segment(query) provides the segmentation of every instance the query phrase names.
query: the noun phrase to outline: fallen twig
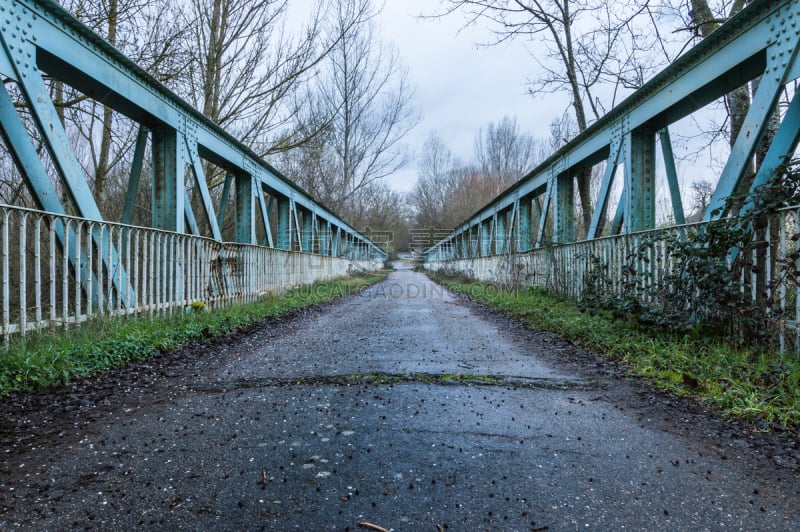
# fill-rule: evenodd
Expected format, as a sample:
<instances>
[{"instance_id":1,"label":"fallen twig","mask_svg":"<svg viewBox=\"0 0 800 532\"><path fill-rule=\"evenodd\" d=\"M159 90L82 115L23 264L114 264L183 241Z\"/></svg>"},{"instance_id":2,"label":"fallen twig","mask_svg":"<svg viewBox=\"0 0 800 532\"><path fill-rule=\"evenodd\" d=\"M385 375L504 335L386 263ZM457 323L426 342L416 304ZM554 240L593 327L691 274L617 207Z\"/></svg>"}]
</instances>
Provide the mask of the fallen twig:
<instances>
[{"instance_id":1,"label":"fallen twig","mask_svg":"<svg viewBox=\"0 0 800 532\"><path fill-rule=\"evenodd\" d=\"M386 529L377 525L367 522L361 521L363 522L358 522L358 527L362 528L366 528L378 532L388 532L390 531Z\"/></svg>"}]
</instances>

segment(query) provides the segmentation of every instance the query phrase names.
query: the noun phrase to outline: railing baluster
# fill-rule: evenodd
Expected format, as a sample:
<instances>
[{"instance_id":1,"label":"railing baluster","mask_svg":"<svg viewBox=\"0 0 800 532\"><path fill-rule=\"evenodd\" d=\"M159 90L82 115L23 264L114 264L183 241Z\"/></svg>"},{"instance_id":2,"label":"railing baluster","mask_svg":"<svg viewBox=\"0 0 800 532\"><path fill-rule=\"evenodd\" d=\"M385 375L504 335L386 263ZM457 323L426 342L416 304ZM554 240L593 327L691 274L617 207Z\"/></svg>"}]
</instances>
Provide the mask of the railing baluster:
<instances>
[{"instance_id":1,"label":"railing baluster","mask_svg":"<svg viewBox=\"0 0 800 532\"><path fill-rule=\"evenodd\" d=\"M2 277L2 326L4 342L7 342L10 336L10 294L9 243L9 230L8 226L9 214L7 210L3 209L0 213L0 273Z\"/></svg>"},{"instance_id":2,"label":"railing baluster","mask_svg":"<svg viewBox=\"0 0 800 532\"><path fill-rule=\"evenodd\" d=\"M27 213L20 213L19 220L19 274L20 278L19 297L19 330L23 336L26 335L28 329L27 316L27 244L26 240L27 234L27 221L28 217Z\"/></svg>"},{"instance_id":3,"label":"railing baluster","mask_svg":"<svg viewBox=\"0 0 800 532\"><path fill-rule=\"evenodd\" d=\"M94 266L93 262L94 258L94 245L93 238L95 230L95 222L88 222L86 236L86 260L87 264L86 287L87 317L94 315L94 293L95 289L94 284Z\"/></svg>"},{"instance_id":4,"label":"railing baluster","mask_svg":"<svg viewBox=\"0 0 800 532\"><path fill-rule=\"evenodd\" d=\"M116 227L116 232L117 238L116 249L120 251L117 254L117 263L113 265L116 269L116 284L117 288L116 301L116 311L117 315L121 315L123 310L122 301L129 299L119 292L123 290L128 290L128 287L123 287L123 270L130 271L123 267L123 256L127 256L127 254L123 254L123 231L121 227ZM113 261L113 246L110 250L109 262Z\"/></svg>"},{"instance_id":5,"label":"railing baluster","mask_svg":"<svg viewBox=\"0 0 800 532\"><path fill-rule=\"evenodd\" d=\"M115 229L114 226L108 226L108 236L107 240L108 244L107 255L107 261L108 282L107 287L108 313L112 315L115 314L117 309L120 298L118 293L116 299L114 296L114 287L115 277L120 269L119 265L114 262L115 247L114 240Z\"/></svg>"},{"instance_id":6,"label":"railing baluster","mask_svg":"<svg viewBox=\"0 0 800 532\"><path fill-rule=\"evenodd\" d=\"M49 236L48 257L50 277L49 281L50 303L50 325L56 323L56 312L57 308L56 291L56 224L61 222L51 215L49 218L50 223L48 229Z\"/></svg>"},{"instance_id":7,"label":"railing baluster","mask_svg":"<svg viewBox=\"0 0 800 532\"><path fill-rule=\"evenodd\" d=\"M163 274L165 266L163 256L164 241L165 235L160 233L156 237L157 240L155 248L154 265L154 282L156 283L154 297L154 306L156 313L160 313L162 299L165 288L164 284L166 280Z\"/></svg>"},{"instance_id":8,"label":"railing baluster","mask_svg":"<svg viewBox=\"0 0 800 532\"><path fill-rule=\"evenodd\" d=\"M147 303L149 314L153 316L154 295L155 291L154 280L154 260L156 251L155 250L155 241L157 234L152 232L148 234L147 243Z\"/></svg>"},{"instance_id":9,"label":"railing baluster","mask_svg":"<svg viewBox=\"0 0 800 532\"><path fill-rule=\"evenodd\" d=\"M42 307L41 302L42 298L41 275L41 232L42 216L37 216L35 225L34 248L34 286L35 308L35 315L36 327L40 327L42 320Z\"/></svg>"},{"instance_id":10,"label":"railing baluster","mask_svg":"<svg viewBox=\"0 0 800 532\"><path fill-rule=\"evenodd\" d=\"M72 225L71 220L64 220L64 243L61 255L62 261L62 323L65 328L69 326L69 312L68 308L69 296L68 284L69 274L69 265L68 250L72 244L71 240Z\"/></svg>"},{"instance_id":11,"label":"railing baluster","mask_svg":"<svg viewBox=\"0 0 800 532\"><path fill-rule=\"evenodd\" d=\"M104 225L99 224L99 236L97 240L97 283L96 292L98 295L98 300L99 312L103 313L108 311L108 300L105 296L104 263L103 259L104 255L104 243L107 239L106 234L106 229Z\"/></svg>"},{"instance_id":12,"label":"railing baluster","mask_svg":"<svg viewBox=\"0 0 800 532\"><path fill-rule=\"evenodd\" d=\"M796 282L794 286L795 311L794 322L794 345L795 356L800 356L800 283ZM794 234L800 233L800 208L794 210L794 223L793 230ZM800 259L794 261L793 268L795 270L800 270ZM796 242L795 247L800 243Z\"/></svg>"},{"instance_id":13,"label":"railing baluster","mask_svg":"<svg viewBox=\"0 0 800 532\"><path fill-rule=\"evenodd\" d=\"M81 303L82 292L81 283L81 258L82 252L81 248L82 240L82 230L84 226L84 222L78 222L76 225L75 235L74 278L75 317L76 323L80 323L81 319L81 312L82 308Z\"/></svg>"},{"instance_id":14,"label":"railing baluster","mask_svg":"<svg viewBox=\"0 0 800 532\"><path fill-rule=\"evenodd\" d=\"M140 247L141 235L139 231L135 231L133 235L134 244L133 242L133 289L135 293L135 299L134 297L132 312L139 312L143 300L141 299L144 288L140 283Z\"/></svg>"}]
</instances>

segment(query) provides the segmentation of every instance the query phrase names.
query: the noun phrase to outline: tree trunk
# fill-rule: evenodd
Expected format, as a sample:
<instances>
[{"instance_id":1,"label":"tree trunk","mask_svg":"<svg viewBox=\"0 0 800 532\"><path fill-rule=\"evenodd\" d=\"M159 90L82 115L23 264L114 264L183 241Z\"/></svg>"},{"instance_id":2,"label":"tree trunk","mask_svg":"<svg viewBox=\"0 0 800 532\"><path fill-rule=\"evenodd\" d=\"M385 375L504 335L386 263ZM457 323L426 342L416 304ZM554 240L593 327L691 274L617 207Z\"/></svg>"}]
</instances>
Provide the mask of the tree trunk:
<instances>
[{"instance_id":1,"label":"tree trunk","mask_svg":"<svg viewBox=\"0 0 800 532\"><path fill-rule=\"evenodd\" d=\"M564 24L565 40L568 68L568 77L570 82L577 125L579 133L584 131L588 126L585 109L577 76L577 71L572 43L571 28L569 24ZM592 169L587 168L577 176L577 182L584 228L587 233L591 223L593 210L592 206L591 187ZM569 4L566 0L563 7L565 20L569 20Z\"/></svg>"},{"instance_id":2,"label":"tree trunk","mask_svg":"<svg viewBox=\"0 0 800 532\"><path fill-rule=\"evenodd\" d=\"M112 139L113 112L111 108L104 106L103 111L101 138L100 147L97 164L95 171L95 196L100 210L106 218L108 213L105 212L106 200L108 195L107 191L111 168L109 167ZM118 0L109 0L108 11L108 25L107 40L112 46L116 46L117 36L118 14Z\"/></svg>"}]
</instances>

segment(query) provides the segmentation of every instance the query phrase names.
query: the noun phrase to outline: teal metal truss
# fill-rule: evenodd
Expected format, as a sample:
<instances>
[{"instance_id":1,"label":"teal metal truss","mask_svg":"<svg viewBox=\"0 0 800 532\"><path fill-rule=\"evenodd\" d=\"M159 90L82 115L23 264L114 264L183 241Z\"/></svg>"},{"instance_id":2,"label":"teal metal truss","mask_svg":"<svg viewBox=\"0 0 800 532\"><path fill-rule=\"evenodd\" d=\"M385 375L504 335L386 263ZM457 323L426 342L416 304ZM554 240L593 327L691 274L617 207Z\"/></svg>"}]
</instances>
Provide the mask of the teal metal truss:
<instances>
[{"instance_id":1,"label":"teal metal truss","mask_svg":"<svg viewBox=\"0 0 800 532\"><path fill-rule=\"evenodd\" d=\"M100 211L53 102L44 75L60 80L138 123L139 129L122 222L130 223L148 144L152 151L152 226L159 229L200 235L200 226L209 228L206 237L222 240L220 226L229 203L235 203L235 242L267 245L282 249L362 260L385 260L386 253L291 182L236 139L217 126L50 0L0 0L0 74L17 84L58 176L52 180L5 86L0 87L0 132L39 208L52 213L66 213L57 182L69 196L76 215L87 219L103 220ZM203 160L214 164L227 172L220 201L215 205L206 183ZM186 186L187 175L193 185L202 212L194 212ZM116 288L123 301L131 296L123 274ZM272 210L277 209L277 227L271 228ZM115 250L107 260L119 268ZM61 242L75 241L60 233ZM264 234L263 242L257 242L257 233Z\"/></svg>"},{"instance_id":2,"label":"teal metal truss","mask_svg":"<svg viewBox=\"0 0 800 532\"><path fill-rule=\"evenodd\" d=\"M748 82L761 77L748 112L703 219L708 220L724 216L727 198L741 190L752 161L787 84L800 77L800 62L797 57L800 34L800 0L756 0L565 146L467 220L452 233L427 252L426 260L458 259L529 250L547 243L565 243L575 240L575 207L574 178L605 160L606 166L598 194L594 197L591 221L585 235L590 240L605 235L640 231L655 228L655 175L657 149L662 153L675 223L686 223L668 129L670 125ZM795 152L800 134L800 97L795 93L752 183L750 191L768 181L779 167ZM622 179L622 191L617 210L613 213L606 212L615 179ZM463 235L481 240L476 246L454 245Z\"/></svg>"}]
</instances>

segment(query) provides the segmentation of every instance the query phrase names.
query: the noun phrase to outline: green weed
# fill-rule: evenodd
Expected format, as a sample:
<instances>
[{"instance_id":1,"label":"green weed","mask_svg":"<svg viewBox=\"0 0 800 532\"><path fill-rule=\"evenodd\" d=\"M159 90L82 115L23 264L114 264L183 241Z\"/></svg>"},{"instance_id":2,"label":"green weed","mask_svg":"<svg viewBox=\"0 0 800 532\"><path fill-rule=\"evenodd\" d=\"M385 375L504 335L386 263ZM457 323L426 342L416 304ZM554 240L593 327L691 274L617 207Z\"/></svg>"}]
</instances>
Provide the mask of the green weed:
<instances>
[{"instance_id":1,"label":"green weed","mask_svg":"<svg viewBox=\"0 0 800 532\"><path fill-rule=\"evenodd\" d=\"M553 332L577 342L586 349L602 353L629 368L631 373L645 378L658 387L680 395L688 395L715 406L726 415L763 423L764 428L773 425L800 428L800 360L792 354L771 353L727 345L719 338L695 338L690 335L645 328L630 320L616 318L612 312L582 312L575 303L554 297L539 288L525 289L505 289L468 280L437 276L438 280L454 291L466 294L477 302L503 311L535 328Z\"/></svg>"},{"instance_id":2,"label":"green weed","mask_svg":"<svg viewBox=\"0 0 800 532\"><path fill-rule=\"evenodd\" d=\"M385 274L375 274L316 283L277 295L271 294L254 303L205 312L206 306L201 302L193 302L190 312L148 317L106 319L99 318L69 329L51 329L31 333L24 337L14 337L7 346L0 348L0 396L16 391L63 385L76 378L123 366L132 361L143 361L163 352L174 350L195 341L208 341L259 321L280 316L301 308L328 301L360 290L382 279Z\"/></svg>"}]
</instances>

